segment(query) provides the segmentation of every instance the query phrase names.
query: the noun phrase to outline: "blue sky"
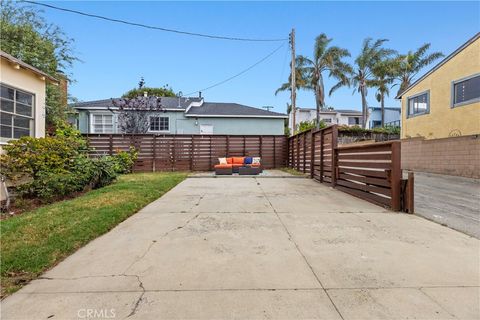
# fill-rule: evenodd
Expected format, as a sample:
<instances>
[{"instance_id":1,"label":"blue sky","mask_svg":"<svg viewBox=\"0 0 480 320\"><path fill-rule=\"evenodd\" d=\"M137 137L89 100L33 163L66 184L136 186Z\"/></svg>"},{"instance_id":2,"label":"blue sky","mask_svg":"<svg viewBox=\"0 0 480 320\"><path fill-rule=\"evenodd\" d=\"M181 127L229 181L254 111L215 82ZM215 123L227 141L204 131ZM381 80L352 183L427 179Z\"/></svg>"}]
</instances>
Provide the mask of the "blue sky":
<instances>
[{"instance_id":1,"label":"blue sky","mask_svg":"<svg viewBox=\"0 0 480 320\"><path fill-rule=\"evenodd\" d=\"M351 63L358 53L363 39L367 37L389 39L388 46L401 52L415 49L427 42L432 43L432 50L439 50L446 54L450 53L480 30L480 2L194 2L63 2L48 3L71 9L152 25L194 32L242 37L263 38L286 38L292 27L296 28L297 54L311 55L315 36L323 32L334 39L333 44L346 48L352 53ZM206 39L138 28L89 18L45 8L44 15L48 21L59 25L75 42L76 55L84 62L76 63L71 71L76 82L70 88L70 94L83 101L116 97L136 86L142 75L148 86L170 85L176 92L181 91L185 94L208 86L236 74L268 54L282 44L275 42L255 43ZM279 112L284 112L290 95L286 92L275 96L274 91L288 78L290 53L286 41L284 46L266 61L236 79L202 93L207 101L236 102L258 107L269 105ZM361 109L360 96L352 93L353 89L344 88L335 92L332 97L327 97L327 104L336 108ZM314 97L312 92L299 92L297 103L298 107L315 107ZM370 105L377 105L372 89L367 97ZM399 102L391 98L387 100L387 106L398 106ZM327 79L325 84L328 91L333 82Z\"/></svg>"}]
</instances>

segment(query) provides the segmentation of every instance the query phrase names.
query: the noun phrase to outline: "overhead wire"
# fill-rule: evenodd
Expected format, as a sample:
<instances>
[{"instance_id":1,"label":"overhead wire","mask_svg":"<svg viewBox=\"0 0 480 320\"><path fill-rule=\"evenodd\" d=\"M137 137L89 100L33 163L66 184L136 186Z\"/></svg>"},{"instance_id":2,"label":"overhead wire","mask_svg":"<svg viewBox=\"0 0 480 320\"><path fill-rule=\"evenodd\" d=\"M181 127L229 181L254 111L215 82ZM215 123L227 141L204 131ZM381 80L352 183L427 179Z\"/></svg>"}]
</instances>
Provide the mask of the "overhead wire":
<instances>
[{"instance_id":1,"label":"overhead wire","mask_svg":"<svg viewBox=\"0 0 480 320\"><path fill-rule=\"evenodd\" d=\"M263 62L269 58L282 48L285 44L285 42L267 55L258 61L248 67L240 72L232 76L214 84L205 88L194 91L185 95L185 96L189 96L196 93L201 92L203 92L223 84L238 77L242 75L250 70Z\"/></svg>"},{"instance_id":2,"label":"overhead wire","mask_svg":"<svg viewBox=\"0 0 480 320\"><path fill-rule=\"evenodd\" d=\"M95 14L92 14L76 10L60 7L54 5L27 0L23 0L22 2L45 7L52 9L76 14L84 16L108 21L128 25L149 29L186 35L193 36L215 39L224 40L238 41L259 42L276 42L285 41L289 38L268 38L264 39L260 38L252 38L232 37L219 35L207 34L185 31L155 26L120 19L112 18Z\"/></svg>"}]
</instances>

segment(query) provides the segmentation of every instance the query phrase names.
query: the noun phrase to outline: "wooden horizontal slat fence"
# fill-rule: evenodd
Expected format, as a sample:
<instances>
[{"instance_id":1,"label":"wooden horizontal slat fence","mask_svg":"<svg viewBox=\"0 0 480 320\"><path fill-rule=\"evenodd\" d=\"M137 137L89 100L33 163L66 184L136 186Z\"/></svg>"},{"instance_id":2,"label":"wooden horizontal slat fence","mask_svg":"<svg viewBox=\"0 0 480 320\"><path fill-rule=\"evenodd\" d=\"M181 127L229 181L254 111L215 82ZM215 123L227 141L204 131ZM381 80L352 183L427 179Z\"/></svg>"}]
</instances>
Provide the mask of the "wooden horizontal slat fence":
<instances>
[{"instance_id":1,"label":"wooden horizontal slat fence","mask_svg":"<svg viewBox=\"0 0 480 320\"><path fill-rule=\"evenodd\" d=\"M413 212L413 201L406 203L408 199L412 199L413 187L413 177L409 188L402 188L401 153L401 146L400 141L393 141L351 146L337 146L338 132L338 127L334 125L320 130L314 129L295 135L289 138L288 166L305 173L309 173L311 178L322 183L328 183L335 188L379 205L390 208L396 211L403 209L409 212ZM410 191L410 197L404 196Z\"/></svg>"},{"instance_id":2,"label":"wooden horizontal slat fence","mask_svg":"<svg viewBox=\"0 0 480 320\"><path fill-rule=\"evenodd\" d=\"M264 169L286 167L287 145L287 137L280 135L235 136L231 135L160 135L144 134L140 135L106 134L87 134L86 136L90 147L94 148L92 155L113 154L118 150L128 151L131 145L139 151L138 158L134 166L134 172L187 170L194 171L206 171L213 170L218 161L218 157L247 156L261 157Z\"/></svg>"}]
</instances>

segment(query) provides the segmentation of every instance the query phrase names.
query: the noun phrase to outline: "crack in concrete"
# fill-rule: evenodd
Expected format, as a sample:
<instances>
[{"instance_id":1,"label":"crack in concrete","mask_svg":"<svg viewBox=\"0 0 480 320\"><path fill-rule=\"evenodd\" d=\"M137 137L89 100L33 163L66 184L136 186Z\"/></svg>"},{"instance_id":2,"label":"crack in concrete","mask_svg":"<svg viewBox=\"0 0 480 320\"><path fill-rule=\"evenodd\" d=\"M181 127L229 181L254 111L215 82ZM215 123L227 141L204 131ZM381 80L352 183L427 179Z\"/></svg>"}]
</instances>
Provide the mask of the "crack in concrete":
<instances>
[{"instance_id":1,"label":"crack in concrete","mask_svg":"<svg viewBox=\"0 0 480 320\"><path fill-rule=\"evenodd\" d=\"M136 301L130 313L126 318L128 318L133 315L135 315L138 310L140 304L143 299L144 296L146 291L143 285L143 283L138 275L135 275L139 283L139 286L142 291L139 297Z\"/></svg>"},{"instance_id":2,"label":"crack in concrete","mask_svg":"<svg viewBox=\"0 0 480 320\"><path fill-rule=\"evenodd\" d=\"M309 262L306 257L300 249L298 245L294 240L292 235L274 207L265 191L262 187L260 182L255 177L255 180L260 189L277 217L277 218L283 227L288 236L289 241L293 243L297 251L302 257L305 262L311 271L317 281L332 304L334 308L342 320L344 320L344 318L335 304L333 300L329 294L325 289L320 279Z\"/></svg>"},{"instance_id":3,"label":"crack in concrete","mask_svg":"<svg viewBox=\"0 0 480 320\"><path fill-rule=\"evenodd\" d=\"M433 302L441 308L441 309L454 318L458 318L455 315L450 312L445 308L435 299L422 290L422 288L418 288L419 291L424 295L431 301Z\"/></svg>"}]
</instances>

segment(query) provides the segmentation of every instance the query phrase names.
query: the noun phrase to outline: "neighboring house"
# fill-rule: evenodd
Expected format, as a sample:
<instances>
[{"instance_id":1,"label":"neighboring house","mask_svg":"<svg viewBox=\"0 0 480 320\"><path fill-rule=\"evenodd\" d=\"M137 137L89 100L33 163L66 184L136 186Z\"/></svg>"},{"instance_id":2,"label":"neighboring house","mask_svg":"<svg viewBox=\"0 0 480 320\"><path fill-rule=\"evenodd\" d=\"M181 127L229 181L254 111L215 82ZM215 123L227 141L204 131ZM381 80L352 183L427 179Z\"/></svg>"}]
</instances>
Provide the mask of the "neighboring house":
<instances>
[{"instance_id":1,"label":"neighboring house","mask_svg":"<svg viewBox=\"0 0 480 320\"><path fill-rule=\"evenodd\" d=\"M233 103L225 103L205 102L203 98L193 98L161 97L162 110L158 112L151 112L149 119L149 133L166 134L207 134L250 135L284 135L284 121L287 115ZM82 133L121 133L119 129L119 110L113 104L111 99L77 103L70 105L78 111L77 126Z\"/></svg>"},{"instance_id":2,"label":"neighboring house","mask_svg":"<svg viewBox=\"0 0 480 320\"><path fill-rule=\"evenodd\" d=\"M328 124L348 125L352 126L357 125L361 126L362 120L362 115L361 111L354 110L336 109L330 109L332 108L320 111L320 119L324 121ZM316 120L316 109L312 108L296 108L296 125L298 126L299 123L306 121L312 121ZM293 115L294 114L290 113L289 120L289 128L292 128L293 124Z\"/></svg>"},{"instance_id":3,"label":"neighboring house","mask_svg":"<svg viewBox=\"0 0 480 320\"><path fill-rule=\"evenodd\" d=\"M23 136L41 137L45 137L45 116L46 82L58 84L58 81L47 74L28 64L0 50L1 65L0 72L0 84L1 88L0 101L0 152L2 144L6 144L10 140L17 139Z\"/></svg>"},{"instance_id":4,"label":"neighboring house","mask_svg":"<svg viewBox=\"0 0 480 320\"><path fill-rule=\"evenodd\" d=\"M384 126L393 126L400 127L401 119L401 107L384 107ZM367 121L367 128L371 129L381 127L381 121L382 117L381 112L381 107L369 107L369 113Z\"/></svg>"},{"instance_id":5,"label":"neighboring house","mask_svg":"<svg viewBox=\"0 0 480 320\"><path fill-rule=\"evenodd\" d=\"M396 97L402 100L402 138L423 137L427 139L443 138L455 136L476 135L480 134L480 32L439 63Z\"/></svg>"}]
</instances>

